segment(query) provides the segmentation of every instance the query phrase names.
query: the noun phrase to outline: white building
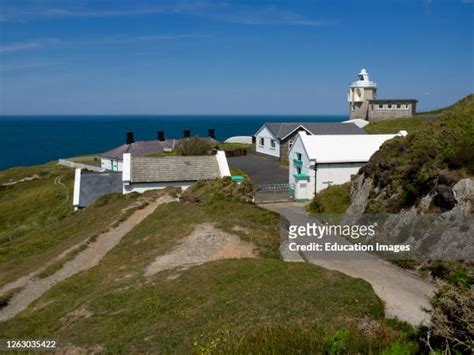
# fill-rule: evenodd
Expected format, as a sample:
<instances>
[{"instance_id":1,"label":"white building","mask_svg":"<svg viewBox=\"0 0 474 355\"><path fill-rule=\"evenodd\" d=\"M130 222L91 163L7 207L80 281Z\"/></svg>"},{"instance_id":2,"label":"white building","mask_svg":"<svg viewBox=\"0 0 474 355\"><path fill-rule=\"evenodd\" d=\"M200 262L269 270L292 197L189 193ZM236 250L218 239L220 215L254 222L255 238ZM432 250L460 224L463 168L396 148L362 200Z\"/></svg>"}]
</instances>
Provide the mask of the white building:
<instances>
[{"instance_id":1,"label":"white building","mask_svg":"<svg viewBox=\"0 0 474 355\"><path fill-rule=\"evenodd\" d=\"M275 157L281 160L286 160L288 156L288 152L299 131L303 131L311 135L321 135L346 134L365 135L366 133L356 125L350 122L346 124L337 122L270 122L263 125L255 134L255 152Z\"/></svg>"},{"instance_id":2,"label":"white building","mask_svg":"<svg viewBox=\"0 0 474 355\"><path fill-rule=\"evenodd\" d=\"M352 175L357 173L361 167L367 163L372 155L377 151L384 142L396 136L405 136L407 131L400 131L398 135L392 134L357 135L309 135L304 132L299 133L289 152L289 185L294 186L295 200L305 200L313 198L314 194L332 185L342 184L350 181Z\"/></svg>"},{"instance_id":3,"label":"white building","mask_svg":"<svg viewBox=\"0 0 474 355\"><path fill-rule=\"evenodd\" d=\"M194 156L174 156L158 158L146 157L134 157L128 153L123 155L123 170L122 174L123 190L123 194L134 192L142 193L148 190L159 189L163 189L167 187L178 187L184 190L200 180L211 180L228 176L231 176L230 171L224 151L217 151L216 155Z\"/></svg>"}]
</instances>

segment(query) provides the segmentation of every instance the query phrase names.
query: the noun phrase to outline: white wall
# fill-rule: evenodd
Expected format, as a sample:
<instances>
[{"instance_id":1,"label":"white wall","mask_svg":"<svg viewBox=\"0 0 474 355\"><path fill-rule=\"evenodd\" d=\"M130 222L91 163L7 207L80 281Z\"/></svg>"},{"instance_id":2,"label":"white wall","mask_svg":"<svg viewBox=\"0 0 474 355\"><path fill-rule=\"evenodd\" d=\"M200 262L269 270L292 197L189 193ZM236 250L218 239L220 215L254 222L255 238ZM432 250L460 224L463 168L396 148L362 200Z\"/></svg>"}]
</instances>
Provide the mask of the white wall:
<instances>
[{"instance_id":1,"label":"white wall","mask_svg":"<svg viewBox=\"0 0 474 355\"><path fill-rule=\"evenodd\" d=\"M296 180L294 176L297 172L297 167L294 162L297 157L297 153L301 153L301 160L303 163L301 169L301 173L304 174L309 175L308 188L307 186L308 195L307 199L311 199L314 195L315 191L315 171L311 167L312 163L306 153L299 135L298 135L295 140L289 152L289 157L288 155L289 163L289 184L295 184Z\"/></svg>"},{"instance_id":2,"label":"white wall","mask_svg":"<svg viewBox=\"0 0 474 355\"><path fill-rule=\"evenodd\" d=\"M101 167L104 169L111 171L122 171L123 169L123 164L122 160L116 160L104 157L101 157Z\"/></svg>"},{"instance_id":3,"label":"white wall","mask_svg":"<svg viewBox=\"0 0 474 355\"><path fill-rule=\"evenodd\" d=\"M256 136L256 152L269 155L280 158L280 148L279 143L278 141L268 129L265 125L258 133ZM271 149L271 142L272 138L275 142L275 147ZM260 141L262 137L264 140L264 145L262 146L260 145Z\"/></svg>"},{"instance_id":4,"label":"white wall","mask_svg":"<svg viewBox=\"0 0 474 355\"><path fill-rule=\"evenodd\" d=\"M331 185L338 185L343 184L351 180L351 175L356 174L359 170L365 163L343 163L339 164L318 164L316 167L316 191L317 193L324 189L330 185L323 183L331 180Z\"/></svg>"},{"instance_id":5,"label":"white wall","mask_svg":"<svg viewBox=\"0 0 474 355\"><path fill-rule=\"evenodd\" d=\"M123 186L123 193L125 194L135 192L142 193L146 191L151 190L163 189L169 187L178 187L184 190L193 185L196 182L181 182L177 182L155 183L130 183L132 184L124 183Z\"/></svg>"},{"instance_id":6,"label":"white wall","mask_svg":"<svg viewBox=\"0 0 474 355\"><path fill-rule=\"evenodd\" d=\"M220 172L221 177L231 176L230 170L228 164L227 157L226 159L225 151L217 151L216 157L218 164Z\"/></svg>"},{"instance_id":7,"label":"white wall","mask_svg":"<svg viewBox=\"0 0 474 355\"><path fill-rule=\"evenodd\" d=\"M75 172L74 188L73 193L73 205L75 209L76 211L78 207L80 202L80 198L81 174L81 169L76 167Z\"/></svg>"}]
</instances>

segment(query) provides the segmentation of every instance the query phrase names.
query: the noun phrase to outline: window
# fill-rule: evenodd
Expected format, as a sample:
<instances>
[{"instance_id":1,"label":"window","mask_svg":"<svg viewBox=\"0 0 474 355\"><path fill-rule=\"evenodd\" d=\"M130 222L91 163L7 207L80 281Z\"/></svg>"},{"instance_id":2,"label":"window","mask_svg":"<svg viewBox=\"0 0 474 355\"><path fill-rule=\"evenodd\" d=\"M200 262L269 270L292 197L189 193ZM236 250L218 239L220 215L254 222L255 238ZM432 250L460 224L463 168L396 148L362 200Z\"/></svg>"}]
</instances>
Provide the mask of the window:
<instances>
[{"instance_id":1,"label":"window","mask_svg":"<svg viewBox=\"0 0 474 355\"><path fill-rule=\"evenodd\" d=\"M379 109L383 109L384 104L383 106L383 104L379 104L378 107Z\"/></svg>"},{"instance_id":2,"label":"window","mask_svg":"<svg viewBox=\"0 0 474 355\"><path fill-rule=\"evenodd\" d=\"M275 149L276 143L275 145L275 140L271 139L271 148L274 149Z\"/></svg>"},{"instance_id":3,"label":"window","mask_svg":"<svg viewBox=\"0 0 474 355\"><path fill-rule=\"evenodd\" d=\"M392 109L392 104L388 104L387 107L388 105L388 109Z\"/></svg>"},{"instance_id":4,"label":"window","mask_svg":"<svg viewBox=\"0 0 474 355\"><path fill-rule=\"evenodd\" d=\"M397 109L401 109L402 107L402 105L401 104L397 104L396 107Z\"/></svg>"},{"instance_id":5,"label":"window","mask_svg":"<svg viewBox=\"0 0 474 355\"><path fill-rule=\"evenodd\" d=\"M302 156L301 153L296 153L296 159L300 161L301 161Z\"/></svg>"},{"instance_id":6,"label":"window","mask_svg":"<svg viewBox=\"0 0 474 355\"><path fill-rule=\"evenodd\" d=\"M301 167L296 167L296 172L297 174L301 174Z\"/></svg>"},{"instance_id":7,"label":"window","mask_svg":"<svg viewBox=\"0 0 474 355\"><path fill-rule=\"evenodd\" d=\"M290 150L294 142L294 139L290 139L289 143L288 144L288 150Z\"/></svg>"},{"instance_id":8,"label":"window","mask_svg":"<svg viewBox=\"0 0 474 355\"><path fill-rule=\"evenodd\" d=\"M355 111L355 106L353 103L351 106L352 111Z\"/></svg>"},{"instance_id":9,"label":"window","mask_svg":"<svg viewBox=\"0 0 474 355\"><path fill-rule=\"evenodd\" d=\"M259 140L259 144L260 146L264 146L264 138L260 138Z\"/></svg>"}]
</instances>

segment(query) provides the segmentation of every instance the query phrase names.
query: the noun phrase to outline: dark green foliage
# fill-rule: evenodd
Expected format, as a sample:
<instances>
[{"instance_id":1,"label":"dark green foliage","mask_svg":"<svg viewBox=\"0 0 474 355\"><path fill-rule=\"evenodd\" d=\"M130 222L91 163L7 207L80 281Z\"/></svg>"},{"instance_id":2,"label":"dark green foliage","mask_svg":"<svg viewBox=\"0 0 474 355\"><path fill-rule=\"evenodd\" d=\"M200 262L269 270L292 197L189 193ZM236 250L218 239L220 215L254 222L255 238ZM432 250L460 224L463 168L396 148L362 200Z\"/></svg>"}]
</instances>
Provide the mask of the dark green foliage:
<instances>
[{"instance_id":1,"label":"dark green foliage","mask_svg":"<svg viewBox=\"0 0 474 355\"><path fill-rule=\"evenodd\" d=\"M175 151L177 155L188 156L193 156L206 155L210 153L212 146L210 142L204 139L197 137L192 137L190 138L183 139L176 145Z\"/></svg>"},{"instance_id":2,"label":"dark green foliage","mask_svg":"<svg viewBox=\"0 0 474 355\"><path fill-rule=\"evenodd\" d=\"M451 187L462 178L474 174L474 93L463 99L448 109L444 110L439 119L432 122L427 122L406 137L399 137L386 142L379 151L374 154L366 166L361 169L361 173L373 179L374 186L380 189L385 189L385 197L382 202L377 201L377 211L396 213L402 209L416 205L423 196L434 191L439 184L446 184ZM373 209L370 205L376 201L370 201L368 210Z\"/></svg>"},{"instance_id":3,"label":"dark green foliage","mask_svg":"<svg viewBox=\"0 0 474 355\"><path fill-rule=\"evenodd\" d=\"M331 186L327 188L315 195L313 199L307 207L308 212L315 214L344 214L348 207L350 203L350 182L342 185L337 185Z\"/></svg>"}]
</instances>

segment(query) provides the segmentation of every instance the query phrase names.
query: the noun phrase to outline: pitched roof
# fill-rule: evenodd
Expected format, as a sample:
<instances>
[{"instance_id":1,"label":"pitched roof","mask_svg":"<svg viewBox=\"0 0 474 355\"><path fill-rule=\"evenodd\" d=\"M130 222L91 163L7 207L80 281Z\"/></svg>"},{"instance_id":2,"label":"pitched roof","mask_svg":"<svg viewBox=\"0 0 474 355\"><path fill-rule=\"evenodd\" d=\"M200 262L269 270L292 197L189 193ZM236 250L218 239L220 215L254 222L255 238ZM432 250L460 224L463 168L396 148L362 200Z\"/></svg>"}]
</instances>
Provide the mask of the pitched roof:
<instances>
[{"instance_id":1,"label":"pitched roof","mask_svg":"<svg viewBox=\"0 0 474 355\"><path fill-rule=\"evenodd\" d=\"M132 157L131 162L131 183L150 182L192 181L220 178L221 174L216 155L209 156L178 156L157 158L149 157Z\"/></svg>"},{"instance_id":2,"label":"pitched roof","mask_svg":"<svg viewBox=\"0 0 474 355\"><path fill-rule=\"evenodd\" d=\"M106 152L101 155L104 157L121 160L124 153L129 153L133 156L142 157L150 154L164 151L166 149L173 149L177 141L174 139L169 140L161 141L156 140L142 141L137 141L131 144L124 144Z\"/></svg>"},{"instance_id":3,"label":"pitched roof","mask_svg":"<svg viewBox=\"0 0 474 355\"><path fill-rule=\"evenodd\" d=\"M356 135L315 135L311 136L306 134L300 133L299 135L310 160L314 160L318 163L334 163L357 162L367 162L370 158L380 147L384 142L402 134L378 134Z\"/></svg>"},{"instance_id":4,"label":"pitched roof","mask_svg":"<svg viewBox=\"0 0 474 355\"><path fill-rule=\"evenodd\" d=\"M153 140L143 141L137 141L131 144L124 144L110 150L106 152L101 155L103 157L121 160L124 153L129 153L133 156L138 157L144 157L150 154L155 153L162 152L166 149L174 149L175 147L182 139L168 139L164 141ZM217 143L215 139L208 137L200 138L208 141L212 144Z\"/></svg>"},{"instance_id":5,"label":"pitched roof","mask_svg":"<svg viewBox=\"0 0 474 355\"><path fill-rule=\"evenodd\" d=\"M271 122L265 124L277 139L283 139L291 133L301 126L314 135L325 135L344 134L351 135L353 134L358 135L367 134L362 129L353 124L349 124L326 122Z\"/></svg>"},{"instance_id":6,"label":"pitched roof","mask_svg":"<svg viewBox=\"0 0 474 355\"><path fill-rule=\"evenodd\" d=\"M101 196L112 193L122 192L122 173L89 173L81 172L79 203L79 207L86 207L93 203Z\"/></svg>"}]
</instances>

